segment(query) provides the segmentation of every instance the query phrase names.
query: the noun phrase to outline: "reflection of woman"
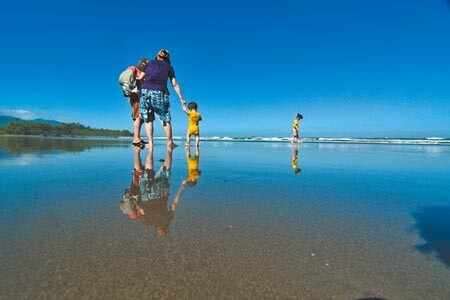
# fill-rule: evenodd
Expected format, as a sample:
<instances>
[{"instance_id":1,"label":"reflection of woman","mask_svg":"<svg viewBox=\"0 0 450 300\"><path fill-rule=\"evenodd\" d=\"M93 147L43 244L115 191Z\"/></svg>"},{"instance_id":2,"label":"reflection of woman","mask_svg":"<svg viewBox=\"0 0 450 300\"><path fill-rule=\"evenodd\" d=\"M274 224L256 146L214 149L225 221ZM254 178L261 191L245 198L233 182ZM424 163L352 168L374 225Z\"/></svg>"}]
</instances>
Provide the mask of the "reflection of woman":
<instances>
[{"instance_id":1,"label":"reflection of woman","mask_svg":"<svg viewBox=\"0 0 450 300\"><path fill-rule=\"evenodd\" d=\"M132 180L131 184L129 188L125 189L122 199L120 203L120 209L132 219L135 219L143 214L144 212L141 206L142 200L140 188L140 184L141 178L143 174L143 167L141 163L140 154L140 148L134 146L134 167L132 173Z\"/></svg>"},{"instance_id":2,"label":"reflection of woman","mask_svg":"<svg viewBox=\"0 0 450 300\"><path fill-rule=\"evenodd\" d=\"M143 210L141 206L141 199L140 195L139 188L138 186L132 185L131 187L126 189L124 192L122 200L120 203L120 209L132 219L136 219L138 217L143 214Z\"/></svg>"},{"instance_id":3,"label":"reflection of woman","mask_svg":"<svg viewBox=\"0 0 450 300\"><path fill-rule=\"evenodd\" d=\"M298 167L298 157L299 145L297 144L293 144L292 146L291 144L292 150L291 163L292 169L293 169L295 174L297 174L301 172L301 168Z\"/></svg>"}]
</instances>

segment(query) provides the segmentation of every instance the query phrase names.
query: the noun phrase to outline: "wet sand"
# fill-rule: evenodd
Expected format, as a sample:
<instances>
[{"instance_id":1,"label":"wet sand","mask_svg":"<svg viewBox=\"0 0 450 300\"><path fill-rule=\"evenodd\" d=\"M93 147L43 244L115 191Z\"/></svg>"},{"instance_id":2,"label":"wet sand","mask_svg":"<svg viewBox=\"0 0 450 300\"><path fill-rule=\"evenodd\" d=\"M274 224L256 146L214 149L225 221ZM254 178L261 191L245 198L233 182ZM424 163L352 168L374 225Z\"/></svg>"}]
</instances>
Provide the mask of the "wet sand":
<instances>
[{"instance_id":1,"label":"wet sand","mask_svg":"<svg viewBox=\"0 0 450 300\"><path fill-rule=\"evenodd\" d=\"M120 212L119 203L123 190L129 184L132 165L132 149L120 149L110 160L121 158L123 162L112 167L109 160L96 166L104 169L102 173L93 168L85 171L91 183L77 181L80 174L64 173L63 179L49 178L49 182L59 181L60 185L36 187L31 204L12 202L10 207L2 206L7 217L1 222L0 299L371 299L448 299L450 295L450 267L433 255L425 255L416 249L424 241L415 229L411 212L427 201L413 189L397 189L408 180L390 172L368 175L374 169L363 166L359 172L353 167L324 166L319 163L327 160L316 158L317 147L303 147L299 152L302 172L296 176L290 168L291 149L287 146L218 145L206 144L201 146L200 167L202 173L196 186L187 188L176 211L167 236L160 237L150 228ZM184 149L178 147L173 154L173 172L171 176L171 196L175 193L186 172ZM97 149L99 157L107 157L109 149ZM439 194L430 198L432 202L447 201ZM164 153L156 147L155 165ZM93 153L77 156L81 162ZM335 156L336 149L322 154ZM393 186L382 189L388 180ZM242 147L250 151L243 155Z\"/></svg>"}]
</instances>

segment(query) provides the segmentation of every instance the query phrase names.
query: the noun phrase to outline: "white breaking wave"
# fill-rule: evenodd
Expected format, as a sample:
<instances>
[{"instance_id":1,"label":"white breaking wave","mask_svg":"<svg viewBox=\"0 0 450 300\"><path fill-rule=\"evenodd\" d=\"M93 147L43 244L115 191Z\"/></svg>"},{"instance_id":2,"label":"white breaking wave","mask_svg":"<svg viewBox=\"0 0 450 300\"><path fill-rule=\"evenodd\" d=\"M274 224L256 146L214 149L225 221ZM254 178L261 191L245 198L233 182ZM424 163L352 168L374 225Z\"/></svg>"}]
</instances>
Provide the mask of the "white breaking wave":
<instances>
[{"instance_id":1,"label":"white breaking wave","mask_svg":"<svg viewBox=\"0 0 450 300\"><path fill-rule=\"evenodd\" d=\"M407 144L416 145L450 145L450 138L436 137L412 138L349 138L341 137L337 138L309 137L305 137L300 140L305 143L342 143L365 144L402 144L409 145ZM283 143L287 143L291 141L291 137L239 137L217 136L210 137L201 137L201 141L213 141L236 142L260 142ZM175 136L173 140L184 140L185 136ZM165 137L155 137L155 139L165 139Z\"/></svg>"}]
</instances>

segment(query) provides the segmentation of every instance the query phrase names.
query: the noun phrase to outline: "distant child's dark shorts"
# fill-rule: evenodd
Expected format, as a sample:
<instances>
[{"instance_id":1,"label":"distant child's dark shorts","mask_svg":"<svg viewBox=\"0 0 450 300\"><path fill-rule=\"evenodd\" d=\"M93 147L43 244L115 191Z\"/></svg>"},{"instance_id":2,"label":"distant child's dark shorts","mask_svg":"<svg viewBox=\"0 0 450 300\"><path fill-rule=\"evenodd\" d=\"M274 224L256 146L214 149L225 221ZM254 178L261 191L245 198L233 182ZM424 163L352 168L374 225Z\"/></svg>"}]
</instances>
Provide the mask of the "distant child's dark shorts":
<instances>
[{"instance_id":1,"label":"distant child's dark shorts","mask_svg":"<svg viewBox=\"0 0 450 300\"><path fill-rule=\"evenodd\" d=\"M147 123L154 121L155 117L155 112L158 116L162 122L171 122L170 108L169 95L163 92L155 90L142 89L141 95L140 106L139 110L141 118Z\"/></svg>"}]
</instances>

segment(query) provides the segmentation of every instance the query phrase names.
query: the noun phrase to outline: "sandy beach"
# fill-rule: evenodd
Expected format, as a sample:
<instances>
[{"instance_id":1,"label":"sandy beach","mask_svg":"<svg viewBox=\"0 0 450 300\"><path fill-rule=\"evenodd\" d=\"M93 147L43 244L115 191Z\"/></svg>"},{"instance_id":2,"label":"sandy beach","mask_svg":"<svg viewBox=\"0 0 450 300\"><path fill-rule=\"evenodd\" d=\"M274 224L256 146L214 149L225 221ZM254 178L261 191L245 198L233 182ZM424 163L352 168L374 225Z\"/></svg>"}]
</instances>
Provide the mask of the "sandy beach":
<instances>
[{"instance_id":1,"label":"sandy beach","mask_svg":"<svg viewBox=\"0 0 450 300\"><path fill-rule=\"evenodd\" d=\"M434 149L412 146L313 144L305 143L296 149L287 143L206 142L201 144L197 159L200 174L195 185L181 188L189 172L185 148L174 148L169 178L167 208L172 203L177 192L182 189L180 201L172 213L167 234L159 237L154 227L124 213L119 206L125 190L130 187L136 152L129 146L89 147L76 153L67 151L47 151L22 154L3 147L0 162L2 181L0 252L0 299L374 299L446 299L450 297L450 270L448 256L448 238L427 235L425 224L434 218L421 219L429 207L440 207L446 218L450 191L448 187L450 150L447 146L426 146ZM153 163L156 170L167 161L166 147L157 143L153 152ZM148 149L137 153L145 167L148 157ZM449 223L441 222L437 229L449 231ZM293 157L301 172L293 172Z\"/></svg>"}]
</instances>

